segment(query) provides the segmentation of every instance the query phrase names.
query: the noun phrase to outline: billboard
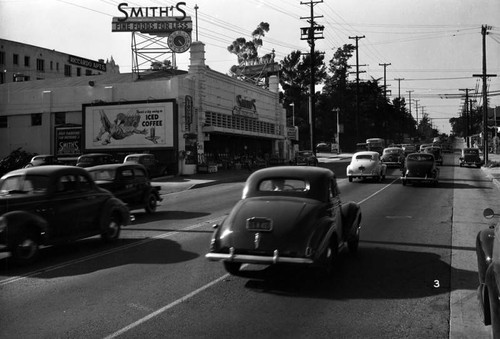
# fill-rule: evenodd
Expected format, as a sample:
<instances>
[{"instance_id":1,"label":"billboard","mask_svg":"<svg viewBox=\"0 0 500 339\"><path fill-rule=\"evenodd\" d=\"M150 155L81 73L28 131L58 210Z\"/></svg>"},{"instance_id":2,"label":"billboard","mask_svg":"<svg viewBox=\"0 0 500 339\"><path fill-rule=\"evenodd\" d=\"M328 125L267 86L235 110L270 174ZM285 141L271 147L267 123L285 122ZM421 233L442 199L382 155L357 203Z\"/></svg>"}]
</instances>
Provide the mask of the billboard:
<instances>
[{"instance_id":1,"label":"billboard","mask_svg":"<svg viewBox=\"0 0 500 339\"><path fill-rule=\"evenodd\" d=\"M58 157L73 157L78 156L82 154L82 127L55 127L55 155Z\"/></svg>"},{"instance_id":2,"label":"billboard","mask_svg":"<svg viewBox=\"0 0 500 339\"><path fill-rule=\"evenodd\" d=\"M83 110L85 149L90 150L146 149L174 147L174 100L167 101L148 101L123 104L83 105Z\"/></svg>"}]
</instances>

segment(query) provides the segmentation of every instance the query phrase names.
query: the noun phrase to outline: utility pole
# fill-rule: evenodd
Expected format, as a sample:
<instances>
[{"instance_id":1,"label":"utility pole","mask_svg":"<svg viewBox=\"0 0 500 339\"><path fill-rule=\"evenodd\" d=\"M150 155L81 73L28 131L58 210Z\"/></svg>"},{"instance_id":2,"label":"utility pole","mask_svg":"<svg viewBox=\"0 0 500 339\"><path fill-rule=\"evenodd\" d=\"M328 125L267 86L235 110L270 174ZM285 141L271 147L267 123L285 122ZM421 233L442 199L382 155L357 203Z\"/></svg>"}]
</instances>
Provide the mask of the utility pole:
<instances>
[{"instance_id":1,"label":"utility pole","mask_svg":"<svg viewBox=\"0 0 500 339\"><path fill-rule=\"evenodd\" d=\"M488 162L488 150L489 152L488 143L487 112L488 105L487 84L487 77L495 77L497 74L487 74L486 59L486 36L488 33L487 31L493 28L490 26L483 25L481 29L482 39L482 63L483 63L482 67L483 73L481 74L474 74L473 77L482 77L483 105L483 141L484 163L487 164Z\"/></svg>"},{"instance_id":2,"label":"utility pole","mask_svg":"<svg viewBox=\"0 0 500 339\"><path fill-rule=\"evenodd\" d=\"M382 63L384 64L379 64L379 66L383 66L384 68L384 95L387 100L387 93L386 76L386 70L387 66L391 65L391 63Z\"/></svg>"},{"instance_id":3,"label":"utility pole","mask_svg":"<svg viewBox=\"0 0 500 339\"><path fill-rule=\"evenodd\" d=\"M412 99L411 98L411 93L415 91L413 90L408 90L410 91L405 91L409 93L409 112L410 116L412 116L411 103Z\"/></svg>"},{"instance_id":4,"label":"utility pole","mask_svg":"<svg viewBox=\"0 0 500 339\"><path fill-rule=\"evenodd\" d=\"M469 91L475 89L464 88L466 89L458 89L461 91L465 91L465 113L464 132L466 140L467 147L470 147L469 136L469 114L470 114L468 109L469 95Z\"/></svg>"},{"instance_id":5,"label":"utility pole","mask_svg":"<svg viewBox=\"0 0 500 339\"><path fill-rule=\"evenodd\" d=\"M403 78L397 78L393 79L398 81L398 98L401 98L400 88L400 84L401 80L406 80Z\"/></svg>"},{"instance_id":6,"label":"utility pole","mask_svg":"<svg viewBox=\"0 0 500 339\"><path fill-rule=\"evenodd\" d=\"M356 53L356 114L355 118L356 140L357 142L359 139L359 72L360 74L359 67L359 60L358 45L358 41L363 38L365 38L364 34L363 36L355 36L353 37L349 36L349 39L355 39L356 43L355 45Z\"/></svg>"},{"instance_id":7,"label":"utility pole","mask_svg":"<svg viewBox=\"0 0 500 339\"><path fill-rule=\"evenodd\" d=\"M324 30L324 26L320 26L315 23L314 19L324 17L322 16L314 16L314 6L319 3L323 3L323 0L318 0L314 1L312 0L308 2L301 2L301 5L306 5L310 6L310 17L302 17L299 19L306 19L310 26L308 27L301 28L301 40L307 40L310 47L310 84L309 89L310 95L309 106L310 128L310 139L311 149L314 154L316 154L315 145L315 134L314 136L315 128L315 40L324 38L322 35Z\"/></svg>"}]
</instances>

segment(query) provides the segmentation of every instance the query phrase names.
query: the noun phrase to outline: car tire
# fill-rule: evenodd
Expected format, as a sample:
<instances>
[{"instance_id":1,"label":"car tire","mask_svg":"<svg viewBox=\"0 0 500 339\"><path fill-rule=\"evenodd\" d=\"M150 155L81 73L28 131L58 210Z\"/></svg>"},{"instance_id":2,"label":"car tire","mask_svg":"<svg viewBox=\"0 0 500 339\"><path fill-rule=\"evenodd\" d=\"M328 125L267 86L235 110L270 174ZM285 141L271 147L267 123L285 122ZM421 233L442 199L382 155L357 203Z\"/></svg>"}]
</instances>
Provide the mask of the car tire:
<instances>
[{"instance_id":1,"label":"car tire","mask_svg":"<svg viewBox=\"0 0 500 339\"><path fill-rule=\"evenodd\" d=\"M21 265L26 265L34 262L38 258L39 252L39 238L34 231L29 231L25 233L18 236L14 241L11 246L11 254L16 264Z\"/></svg>"},{"instance_id":2,"label":"car tire","mask_svg":"<svg viewBox=\"0 0 500 339\"><path fill-rule=\"evenodd\" d=\"M240 271L241 266L242 264L238 262L232 262L224 261L223 264L225 269L229 274L233 275L237 275Z\"/></svg>"},{"instance_id":3,"label":"car tire","mask_svg":"<svg viewBox=\"0 0 500 339\"><path fill-rule=\"evenodd\" d=\"M402 185L405 186L406 186L407 182L406 179L402 179Z\"/></svg>"},{"instance_id":4,"label":"car tire","mask_svg":"<svg viewBox=\"0 0 500 339\"><path fill-rule=\"evenodd\" d=\"M105 211L101 219L101 237L104 242L109 243L116 241L119 237L122 225L122 221L118 212L115 208L110 208L110 211Z\"/></svg>"},{"instance_id":5,"label":"car tire","mask_svg":"<svg viewBox=\"0 0 500 339\"><path fill-rule=\"evenodd\" d=\"M156 197L154 193L150 192L146 197L145 206L145 212L151 214L155 212L157 207L157 201Z\"/></svg>"},{"instance_id":6,"label":"car tire","mask_svg":"<svg viewBox=\"0 0 500 339\"><path fill-rule=\"evenodd\" d=\"M349 179L349 182L352 182L353 180L353 179L350 175L348 179Z\"/></svg>"}]
</instances>

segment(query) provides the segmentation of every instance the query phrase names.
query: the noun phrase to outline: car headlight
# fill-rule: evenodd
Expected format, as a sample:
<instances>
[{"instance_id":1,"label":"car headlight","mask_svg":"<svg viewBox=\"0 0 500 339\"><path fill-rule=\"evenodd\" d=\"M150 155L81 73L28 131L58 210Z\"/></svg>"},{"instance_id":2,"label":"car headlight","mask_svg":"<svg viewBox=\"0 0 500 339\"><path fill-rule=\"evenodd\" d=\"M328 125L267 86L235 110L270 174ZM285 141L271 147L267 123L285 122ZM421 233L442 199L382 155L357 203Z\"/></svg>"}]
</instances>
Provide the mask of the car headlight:
<instances>
[{"instance_id":1,"label":"car headlight","mask_svg":"<svg viewBox=\"0 0 500 339\"><path fill-rule=\"evenodd\" d=\"M0 217L0 232L3 232L7 227L7 219L4 217Z\"/></svg>"}]
</instances>

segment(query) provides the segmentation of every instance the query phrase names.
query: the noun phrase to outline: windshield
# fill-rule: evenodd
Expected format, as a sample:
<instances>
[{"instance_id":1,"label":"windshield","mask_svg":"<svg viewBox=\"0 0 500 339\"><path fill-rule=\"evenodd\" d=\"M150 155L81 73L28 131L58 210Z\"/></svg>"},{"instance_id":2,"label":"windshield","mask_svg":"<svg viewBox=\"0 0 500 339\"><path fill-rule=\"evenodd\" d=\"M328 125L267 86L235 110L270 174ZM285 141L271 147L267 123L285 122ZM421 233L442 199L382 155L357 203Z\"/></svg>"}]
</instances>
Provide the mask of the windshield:
<instances>
[{"instance_id":1,"label":"windshield","mask_svg":"<svg viewBox=\"0 0 500 339\"><path fill-rule=\"evenodd\" d=\"M471 155L478 155L479 153L480 152L476 149L466 149L465 151L464 149L464 154Z\"/></svg>"},{"instance_id":2,"label":"windshield","mask_svg":"<svg viewBox=\"0 0 500 339\"><path fill-rule=\"evenodd\" d=\"M38 192L47 192L49 179L47 176L35 175L24 176L20 175L18 176L12 176L7 178L0 182L0 191L3 193L16 191L17 192L33 193Z\"/></svg>"}]
</instances>

